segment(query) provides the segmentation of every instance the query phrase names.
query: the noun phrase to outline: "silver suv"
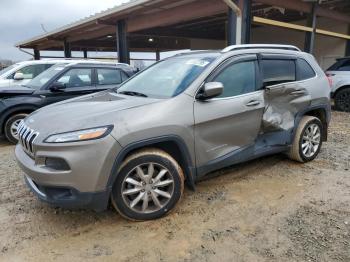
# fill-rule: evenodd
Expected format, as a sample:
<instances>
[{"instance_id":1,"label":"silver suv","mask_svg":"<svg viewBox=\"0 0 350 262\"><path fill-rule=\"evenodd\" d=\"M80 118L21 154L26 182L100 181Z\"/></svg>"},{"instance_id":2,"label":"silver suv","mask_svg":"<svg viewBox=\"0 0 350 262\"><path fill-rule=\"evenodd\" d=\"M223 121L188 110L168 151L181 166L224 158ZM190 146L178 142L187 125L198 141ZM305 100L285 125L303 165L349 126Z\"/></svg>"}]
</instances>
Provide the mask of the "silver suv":
<instances>
[{"instance_id":1,"label":"silver suv","mask_svg":"<svg viewBox=\"0 0 350 262\"><path fill-rule=\"evenodd\" d=\"M350 57L346 57L344 58L338 59L336 63L329 68L326 73L330 80L332 86L331 91L331 96L334 100L335 108L340 111L350 112Z\"/></svg>"},{"instance_id":2,"label":"silver suv","mask_svg":"<svg viewBox=\"0 0 350 262\"><path fill-rule=\"evenodd\" d=\"M292 46L266 45L230 46L222 51L189 52L161 61L129 79L117 89L89 95L51 105L34 112L21 123L19 128L20 142L15 149L18 162L26 174L25 178L28 185L39 198L54 205L70 208L75 207L91 208L98 211L106 209L109 202L126 218L134 220L147 220L161 217L173 209L182 196L185 182L193 189L197 180L215 170L266 155L285 152L291 159L301 162L311 161L319 154L323 140L327 141L327 130L330 119L330 88L327 78L313 57Z\"/></svg>"}]
</instances>

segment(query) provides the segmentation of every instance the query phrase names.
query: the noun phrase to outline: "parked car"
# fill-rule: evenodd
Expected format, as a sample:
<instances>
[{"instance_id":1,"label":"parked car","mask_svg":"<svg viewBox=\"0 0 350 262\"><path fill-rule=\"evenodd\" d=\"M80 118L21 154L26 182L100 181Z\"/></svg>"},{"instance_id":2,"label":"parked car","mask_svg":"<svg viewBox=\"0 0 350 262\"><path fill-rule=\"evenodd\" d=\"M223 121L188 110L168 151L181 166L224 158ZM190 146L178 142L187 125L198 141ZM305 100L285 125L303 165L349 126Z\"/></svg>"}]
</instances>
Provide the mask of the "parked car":
<instances>
[{"instance_id":1,"label":"parked car","mask_svg":"<svg viewBox=\"0 0 350 262\"><path fill-rule=\"evenodd\" d=\"M27 184L40 199L57 206L91 208L99 211L107 208L109 201L124 217L134 220L146 220L159 218L173 209L183 194L184 182L193 187L198 180L212 171L269 154L286 153L291 159L304 163L312 160L319 154L323 141L327 141L327 130L330 119L330 88L326 76L312 56L292 46L266 45L230 46L222 51L205 51L183 54L158 62L122 84L118 89L112 89L98 94L84 96L46 107L33 113L20 124L19 131L20 142L16 147L15 152L18 163L25 173Z\"/></svg>"},{"instance_id":2,"label":"parked car","mask_svg":"<svg viewBox=\"0 0 350 262\"><path fill-rule=\"evenodd\" d=\"M133 68L124 64L107 63L87 61L68 61L55 65L35 78L24 86L19 86L8 88L0 88L0 135L4 134L10 142L15 143L18 141L18 135L17 128L19 124L27 115L41 107L67 99L82 95L101 91L115 87L130 77L133 73Z\"/></svg>"},{"instance_id":3,"label":"parked car","mask_svg":"<svg viewBox=\"0 0 350 262\"><path fill-rule=\"evenodd\" d=\"M62 60L39 60L37 61L26 61L17 63L10 66L0 71L0 87L5 87L5 88L17 85L21 85L27 83L40 74L55 64L62 63Z\"/></svg>"},{"instance_id":4,"label":"parked car","mask_svg":"<svg viewBox=\"0 0 350 262\"><path fill-rule=\"evenodd\" d=\"M336 63L331 66L327 71L327 75L330 79L332 84L332 91L331 96L334 100L335 108L340 111L350 112L350 57L346 57L344 58L338 59Z\"/></svg>"}]
</instances>

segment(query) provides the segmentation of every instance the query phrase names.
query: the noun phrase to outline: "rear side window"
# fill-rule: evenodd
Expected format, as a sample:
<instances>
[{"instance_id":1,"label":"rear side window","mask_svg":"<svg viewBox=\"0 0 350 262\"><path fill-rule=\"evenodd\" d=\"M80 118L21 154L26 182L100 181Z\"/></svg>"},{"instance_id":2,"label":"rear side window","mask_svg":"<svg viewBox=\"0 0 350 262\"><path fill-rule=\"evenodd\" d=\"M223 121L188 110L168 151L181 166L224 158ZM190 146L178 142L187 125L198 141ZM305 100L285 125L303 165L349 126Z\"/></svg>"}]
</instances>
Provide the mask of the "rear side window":
<instances>
[{"instance_id":1,"label":"rear side window","mask_svg":"<svg viewBox=\"0 0 350 262\"><path fill-rule=\"evenodd\" d=\"M303 80L309 79L315 77L316 74L310 65L303 59L300 59L300 58L296 60L297 70L297 79L298 81Z\"/></svg>"},{"instance_id":2,"label":"rear side window","mask_svg":"<svg viewBox=\"0 0 350 262\"><path fill-rule=\"evenodd\" d=\"M261 60L260 63L262 69L263 77L263 81L265 86L269 86L283 83L295 81L296 79L296 69L294 60L273 59L271 59L266 60Z\"/></svg>"},{"instance_id":3,"label":"rear side window","mask_svg":"<svg viewBox=\"0 0 350 262\"><path fill-rule=\"evenodd\" d=\"M120 70L114 69L97 69L98 81L98 85L109 85L118 84L122 83L122 78Z\"/></svg>"}]
</instances>

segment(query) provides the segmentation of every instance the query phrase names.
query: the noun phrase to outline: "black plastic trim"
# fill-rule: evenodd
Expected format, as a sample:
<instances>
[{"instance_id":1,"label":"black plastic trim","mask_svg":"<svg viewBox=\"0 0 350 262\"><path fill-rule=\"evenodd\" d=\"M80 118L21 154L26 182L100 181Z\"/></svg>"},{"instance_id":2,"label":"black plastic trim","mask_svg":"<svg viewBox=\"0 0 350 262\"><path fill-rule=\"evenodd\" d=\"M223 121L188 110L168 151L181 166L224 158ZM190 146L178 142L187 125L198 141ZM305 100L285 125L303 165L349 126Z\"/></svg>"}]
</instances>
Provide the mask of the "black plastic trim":
<instances>
[{"instance_id":1,"label":"black plastic trim","mask_svg":"<svg viewBox=\"0 0 350 262\"><path fill-rule=\"evenodd\" d=\"M294 139L297 127L298 127L300 121L303 116L307 115L308 112L313 111L318 109L322 109L325 110L326 114L327 128L327 130L324 130L325 133L323 135L323 141L327 141L328 136L328 128L331 118L331 107L330 103L329 105L324 104L324 105L311 106L300 112L296 115L295 120L294 128L292 131L292 138Z\"/></svg>"},{"instance_id":2,"label":"black plastic trim","mask_svg":"<svg viewBox=\"0 0 350 262\"><path fill-rule=\"evenodd\" d=\"M122 163L123 160L129 152L139 148L143 148L148 146L152 146L154 144L165 142L175 142L179 147L184 157L185 163L185 175L187 179L187 182L191 189L195 190L196 171L195 167L188 149L183 139L176 135L168 135L166 136L156 137L132 143L128 145L121 150L116 158L111 171L109 179L107 185L108 190L111 191L113 185L117 176L117 171Z\"/></svg>"},{"instance_id":3,"label":"black plastic trim","mask_svg":"<svg viewBox=\"0 0 350 262\"><path fill-rule=\"evenodd\" d=\"M29 182L27 177L25 177L25 181L27 185L34 194L42 201L54 206L71 209L76 209L80 208L89 209L99 212L106 210L108 206L109 200L109 194L107 191L97 192L81 192L73 188L67 187L55 187L40 185L33 181L43 192L45 196L39 194L32 186ZM68 191L72 194L67 197L61 197L59 193L55 194L55 190L61 190L59 189Z\"/></svg>"},{"instance_id":4,"label":"black plastic trim","mask_svg":"<svg viewBox=\"0 0 350 262\"><path fill-rule=\"evenodd\" d=\"M227 167L232 166L236 164L247 162L251 160L259 158L263 156L284 152L290 147L287 145L267 146L259 148L256 148L256 144L244 147L243 147L211 161L205 165L197 168L198 179L199 179L212 172Z\"/></svg>"}]
</instances>

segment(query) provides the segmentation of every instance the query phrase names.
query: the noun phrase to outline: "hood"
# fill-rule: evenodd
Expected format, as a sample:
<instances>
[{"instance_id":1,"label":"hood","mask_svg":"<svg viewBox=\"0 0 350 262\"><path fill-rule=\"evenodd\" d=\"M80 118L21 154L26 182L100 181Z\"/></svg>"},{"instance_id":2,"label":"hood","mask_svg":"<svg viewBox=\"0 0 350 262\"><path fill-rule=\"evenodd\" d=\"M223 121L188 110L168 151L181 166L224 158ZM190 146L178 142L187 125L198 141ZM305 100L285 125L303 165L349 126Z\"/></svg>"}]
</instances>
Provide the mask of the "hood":
<instances>
[{"instance_id":1,"label":"hood","mask_svg":"<svg viewBox=\"0 0 350 262\"><path fill-rule=\"evenodd\" d=\"M54 104L40 109L31 114L25 121L27 125L36 131L45 136L57 133L68 132L83 129L109 125L114 124L117 114L122 111L132 108L139 107L154 103L161 101L160 99L146 98L122 95L109 91L90 95L84 96Z\"/></svg>"},{"instance_id":2,"label":"hood","mask_svg":"<svg viewBox=\"0 0 350 262\"><path fill-rule=\"evenodd\" d=\"M15 86L7 87L0 87L0 98L12 97L15 96L32 94L35 91L32 89L28 88L24 86L18 85L13 85Z\"/></svg>"}]
</instances>

